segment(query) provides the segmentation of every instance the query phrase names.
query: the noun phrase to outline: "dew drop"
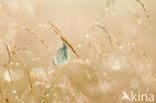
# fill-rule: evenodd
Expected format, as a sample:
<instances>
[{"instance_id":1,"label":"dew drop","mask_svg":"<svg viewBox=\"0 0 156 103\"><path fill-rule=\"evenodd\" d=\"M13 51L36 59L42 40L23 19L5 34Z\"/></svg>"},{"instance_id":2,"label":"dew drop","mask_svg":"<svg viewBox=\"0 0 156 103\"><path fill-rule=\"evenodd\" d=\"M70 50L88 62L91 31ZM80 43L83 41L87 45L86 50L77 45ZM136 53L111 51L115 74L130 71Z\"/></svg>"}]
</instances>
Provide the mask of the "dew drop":
<instances>
[{"instance_id":1,"label":"dew drop","mask_svg":"<svg viewBox=\"0 0 156 103\"><path fill-rule=\"evenodd\" d=\"M106 13L108 10L109 12L109 8L105 8Z\"/></svg>"},{"instance_id":2,"label":"dew drop","mask_svg":"<svg viewBox=\"0 0 156 103\"><path fill-rule=\"evenodd\" d=\"M139 19L136 21L140 24L142 24L142 21L143 20Z\"/></svg>"},{"instance_id":3,"label":"dew drop","mask_svg":"<svg viewBox=\"0 0 156 103\"><path fill-rule=\"evenodd\" d=\"M19 66L19 63L17 61L16 66Z\"/></svg>"},{"instance_id":4,"label":"dew drop","mask_svg":"<svg viewBox=\"0 0 156 103\"><path fill-rule=\"evenodd\" d=\"M13 65L13 62L10 62L10 65Z\"/></svg>"},{"instance_id":5,"label":"dew drop","mask_svg":"<svg viewBox=\"0 0 156 103\"><path fill-rule=\"evenodd\" d=\"M78 44L78 47L81 48L83 46L80 44Z\"/></svg>"},{"instance_id":6,"label":"dew drop","mask_svg":"<svg viewBox=\"0 0 156 103\"><path fill-rule=\"evenodd\" d=\"M16 90L13 90L14 95L16 92Z\"/></svg>"},{"instance_id":7,"label":"dew drop","mask_svg":"<svg viewBox=\"0 0 156 103\"><path fill-rule=\"evenodd\" d=\"M123 48L122 46L119 47L121 51Z\"/></svg>"}]
</instances>

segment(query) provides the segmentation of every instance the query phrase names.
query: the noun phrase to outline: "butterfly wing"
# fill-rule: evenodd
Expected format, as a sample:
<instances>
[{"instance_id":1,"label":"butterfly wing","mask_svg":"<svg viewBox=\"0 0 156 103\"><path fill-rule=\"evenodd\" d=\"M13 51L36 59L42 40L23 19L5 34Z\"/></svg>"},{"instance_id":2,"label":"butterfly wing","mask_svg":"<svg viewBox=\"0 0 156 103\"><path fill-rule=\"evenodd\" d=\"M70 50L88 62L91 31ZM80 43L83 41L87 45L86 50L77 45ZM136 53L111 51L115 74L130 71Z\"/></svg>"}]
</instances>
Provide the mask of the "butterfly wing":
<instances>
[{"instance_id":1,"label":"butterfly wing","mask_svg":"<svg viewBox=\"0 0 156 103\"><path fill-rule=\"evenodd\" d=\"M67 46L64 44L62 45L64 46L60 48L57 52L55 57L53 61L53 65L57 66L60 65L62 66L68 63L70 58L69 55Z\"/></svg>"}]
</instances>

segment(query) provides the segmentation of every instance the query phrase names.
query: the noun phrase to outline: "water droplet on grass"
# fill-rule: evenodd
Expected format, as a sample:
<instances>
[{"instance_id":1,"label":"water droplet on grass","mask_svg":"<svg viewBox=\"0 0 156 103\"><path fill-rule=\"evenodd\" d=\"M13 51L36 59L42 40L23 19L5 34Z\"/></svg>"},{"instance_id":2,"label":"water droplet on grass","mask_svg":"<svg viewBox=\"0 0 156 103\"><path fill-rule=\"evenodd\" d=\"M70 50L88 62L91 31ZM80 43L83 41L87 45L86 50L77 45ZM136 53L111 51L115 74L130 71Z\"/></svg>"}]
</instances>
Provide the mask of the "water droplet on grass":
<instances>
[{"instance_id":1,"label":"water droplet on grass","mask_svg":"<svg viewBox=\"0 0 156 103\"><path fill-rule=\"evenodd\" d=\"M80 44L78 44L78 47L81 48L83 46Z\"/></svg>"},{"instance_id":2,"label":"water droplet on grass","mask_svg":"<svg viewBox=\"0 0 156 103\"><path fill-rule=\"evenodd\" d=\"M16 92L16 90L13 90L14 95Z\"/></svg>"},{"instance_id":3,"label":"water droplet on grass","mask_svg":"<svg viewBox=\"0 0 156 103\"><path fill-rule=\"evenodd\" d=\"M19 66L19 63L17 61L16 66Z\"/></svg>"},{"instance_id":4,"label":"water droplet on grass","mask_svg":"<svg viewBox=\"0 0 156 103\"><path fill-rule=\"evenodd\" d=\"M122 46L119 47L121 51L123 48Z\"/></svg>"}]
</instances>

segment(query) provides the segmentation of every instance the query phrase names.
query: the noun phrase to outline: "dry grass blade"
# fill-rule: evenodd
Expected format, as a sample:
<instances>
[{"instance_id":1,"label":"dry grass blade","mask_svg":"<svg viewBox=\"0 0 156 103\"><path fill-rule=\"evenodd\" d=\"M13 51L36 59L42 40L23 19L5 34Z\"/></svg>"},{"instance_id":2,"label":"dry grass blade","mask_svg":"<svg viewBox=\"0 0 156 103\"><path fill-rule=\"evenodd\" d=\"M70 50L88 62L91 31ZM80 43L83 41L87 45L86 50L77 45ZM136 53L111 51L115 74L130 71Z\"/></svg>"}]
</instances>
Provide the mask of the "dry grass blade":
<instances>
[{"instance_id":1,"label":"dry grass blade","mask_svg":"<svg viewBox=\"0 0 156 103\"><path fill-rule=\"evenodd\" d=\"M96 23L94 24L99 27L105 31L109 39L110 44L112 47L112 41L110 36L107 30L102 24Z\"/></svg>"},{"instance_id":2,"label":"dry grass blade","mask_svg":"<svg viewBox=\"0 0 156 103\"><path fill-rule=\"evenodd\" d=\"M0 89L0 94L2 97L3 101L6 101L5 95L4 97L1 87Z\"/></svg>"},{"instance_id":3,"label":"dry grass blade","mask_svg":"<svg viewBox=\"0 0 156 103\"><path fill-rule=\"evenodd\" d=\"M9 46L5 43L2 41L0 41L0 43L2 43L6 49L7 50L8 58L9 58L8 63L3 65L7 70L12 83L13 84L14 84L13 77L12 79L11 73L9 67L11 63L12 60L11 55L9 48Z\"/></svg>"},{"instance_id":4,"label":"dry grass blade","mask_svg":"<svg viewBox=\"0 0 156 103\"><path fill-rule=\"evenodd\" d=\"M80 58L78 54L74 49L70 43L63 37L61 37L61 40L65 42L71 49L73 52L77 57L78 58Z\"/></svg>"},{"instance_id":5,"label":"dry grass blade","mask_svg":"<svg viewBox=\"0 0 156 103\"><path fill-rule=\"evenodd\" d=\"M144 4L141 0L136 0L142 7L146 15L146 17L150 24L151 26L151 23L149 15L147 10Z\"/></svg>"},{"instance_id":6,"label":"dry grass blade","mask_svg":"<svg viewBox=\"0 0 156 103\"><path fill-rule=\"evenodd\" d=\"M10 103L8 99L8 98L5 97L3 93L1 87L0 89L0 93L2 97L3 101L5 101L5 103Z\"/></svg>"},{"instance_id":7,"label":"dry grass blade","mask_svg":"<svg viewBox=\"0 0 156 103\"><path fill-rule=\"evenodd\" d=\"M107 30L102 24L98 23L95 23L93 24L89 27L87 35L88 33L89 35L91 31L95 29L94 27L96 26L104 30L104 31L108 37L111 47L112 47L112 40L110 34ZM80 42L80 44L83 44L85 38L83 38Z\"/></svg>"},{"instance_id":8,"label":"dry grass blade","mask_svg":"<svg viewBox=\"0 0 156 103\"><path fill-rule=\"evenodd\" d=\"M10 103L8 99L6 99L6 103Z\"/></svg>"},{"instance_id":9,"label":"dry grass blade","mask_svg":"<svg viewBox=\"0 0 156 103\"><path fill-rule=\"evenodd\" d=\"M25 70L28 78L30 91L31 92L31 96L34 97L33 90L32 81L31 81L29 73L28 72L26 68Z\"/></svg>"},{"instance_id":10,"label":"dry grass blade","mask_svg":"<svg viewBox=\"0 0 156 103\"><path fill-rule=\"evenodd\" d=\"M149 63L148 57L144 50L139 46L127 40L126 39L126 43L129 48L133 53L136 57L137 59L137 53L139 53L144 59L146 61Z\"/></svg>"},{"instance_id":11,"label":"dry grass blade","mask_svg":"<svg viewBox=\"0 0 156 103\"><path fill-rule=\"evenodd\" d=\"M0 40L0 43L3 44L7 51L8 57L9 58L8 63L11 61L11 53L8 45L7 44Z\"/></svg>"},{"instance_id":12,"label":"dry grass blade","mask_svg":"<svg viewBox=\"0 0 156 103\"><path fill-rule=\"evenodd\" d=\"M50 48L48 46L45 41L41 38L42 37L30 29L29 28L25 28L25 30L26 30L32 34L39 39L42 44L50 51L48 52L51 52Z\"/></svg>"},{"instance_id":13,"label":"dry grass blade","mask_svg":"<svg viewBox=\"0 0 156 103\"><path fill-rule=\"evenodd\" d=\"M7 70L9 74L9 76L11 80L12 84L14 84L13 77L12 79L11 73L9 67L10 63L7 65L4 64L4 66Z\"/></svg>"},{"instance_id":14,"label":"dry grass blade","mask_svg":"<svg viewBox=\"0 0 156 103\"><path fill-rule=\"evenodd\" d=\"M32 97L34 97L33 90L32 82L30 76L29 72L27 70L28 67L26 65L23 59L22 61L24 68L25 71L28 78L29 83L29 87Z\"/></svg>"},{"instance_id":15,"label":"dry grass blade","mask_svg":"<svg viewBox=\"0 0 156 103\"><path fill-rule=\"evenodd\" d=\"M33 93L32 83L30 77L29 73L26 71L27 75L29 80L31 93Z\"/></svg>"},{"instance_id":16,"label":"dry grass blade","mask_svg":"<svg viewBox=\"0 0 156 103\"><path fill-rule=\"evenodd\" d=\"M59 35L59 37L62 41L63 42L68 45L74 54L79 58L79 56L77 52L76 52L72 46L63 36L61 31L53 24L48 20L48 24L49 23L51 27L50 30L53 30L58 37ZM44 93L43 98L41 101L41 103L47 103L48 102L47 99L50 94L52 89L58 80L62 75L63 72L65 68L64 66L61 71L55 79L51 86L47 89L46 90Z\"/></svg>"},{"instance_id":17,"label":"dry grass blade","mask_svg":"<svg viewBox=\"0 0 156 103\"><path fill-rule=\"evenodd\" d=\"M78 53L74 50L73 46L64 38L61 31L53 24L48 20L48 22L51 26L51 28L56 34L57 35L59 36L62 41L63 42L68 45L74 54L79 58L79 57Z\"/></svg>"},{"instance_id":18,"label":"dry grass blade","mask_svg":"<svg viewBox=\"0 0 156 103\"><path fill-rule=\"evenodd\" d=\"M7 44L2 41L0 41L0 43L2 43L6 49L7 50L8 58L9 59L7 64L3 64L4 67L6 68L12 83L14 86L14 83L12 75L10 71L10 67L9 69L10 64L14 61L15 58L17 60L16 54L21 50L25 50L23 49L18 48L17 50L16 46L14 46L14 50L11 50Z\"/></svg>"},{"instance_id":19,"label":"dry grass blade","mask_svg":"<svg viewBox=\"0 0 156 103\"><path fill-rule=\"evenodd\" d=\"M146 62L150 63L149 59L148 61L148 56L144 50L139 46L131 41L127 39L122 38L124 37L119 36L119 38L117 38L113 35L112 36L112 37L120 49L120 47L121 45L119 41L118 42L119 39L120 37L120 39L124 41L126 45L131 51L134 56L138 59L139 59L137 55L137 54L141 55Z\"/></svg>"},{"instance_id":20,"label":"dry grass blade","mask_svg":"<svg viewBox=\"0 0 156 103\"><path fill-rule=\"evenodd\" d=\"M10 47L6 44L4 44L6 49L7 49L7 52L9 59L8 63L11 62L11 54L9 48Z\"/></svg>"}]
</instances>

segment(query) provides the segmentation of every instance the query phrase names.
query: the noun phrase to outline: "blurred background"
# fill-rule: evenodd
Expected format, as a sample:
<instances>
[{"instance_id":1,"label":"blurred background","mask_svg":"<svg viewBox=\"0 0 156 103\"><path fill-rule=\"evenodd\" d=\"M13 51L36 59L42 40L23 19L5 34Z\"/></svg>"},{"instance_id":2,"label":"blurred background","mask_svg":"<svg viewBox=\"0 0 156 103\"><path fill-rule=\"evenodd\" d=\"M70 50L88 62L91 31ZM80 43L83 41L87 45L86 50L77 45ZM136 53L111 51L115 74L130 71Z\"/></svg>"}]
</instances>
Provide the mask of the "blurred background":
<instances>
[{"instance_id":1,"label":"blurred background","mask_svg":"<svg viewBox=\"0 0 156 103\"><path fill-rule=\"evenodd\" d=\"M151 94L156 95L156 45L156 13L155 0L139 0L144 4L146 11L143 7L137 0L0 0L0 103L40 103L43 99L44 93L55 81L60 72L62 73L60 77L55 84L48 95L45 103L127 103L138 102L125 99L122 99L123 93L127 93L130 98L132 91L137 94L147 94L149 98ZM54 66L52 63L57 51L62 47L62 41L54 32L50 30L50 25L48 24L48 20L61 30L63 36L74 48L80 57L79 60L69 48L70 62L65 66ZM24 29L26 27L37 34L39 38L30 32ZM43 39L44 41L50 49L49 51L43 44L40 39ZM143 102L147 102L144 97ZM64 71L61 72L63 67Z\"/></svg>"}]
</instances>

